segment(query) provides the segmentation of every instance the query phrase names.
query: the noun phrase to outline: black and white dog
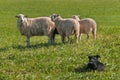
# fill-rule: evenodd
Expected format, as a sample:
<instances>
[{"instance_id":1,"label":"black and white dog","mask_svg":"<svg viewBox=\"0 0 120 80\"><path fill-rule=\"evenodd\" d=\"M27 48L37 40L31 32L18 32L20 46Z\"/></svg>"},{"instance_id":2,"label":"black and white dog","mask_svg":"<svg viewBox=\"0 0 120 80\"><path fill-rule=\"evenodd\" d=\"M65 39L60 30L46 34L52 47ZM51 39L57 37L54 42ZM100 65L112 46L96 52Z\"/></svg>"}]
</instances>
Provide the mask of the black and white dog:
<instances>
[{"instance_id":1,"label":"black and white dog","mask_svg":"<svg viewBox=\"0 0 120 80\"><path fill-rule=\"evenodd\" d=\"M98 57L99 58L101 57L98 55L94 55L96 56L88 56L89 60L88 64L87 65L87 69L90 70L91 70L104 71L105 67L106 66L102 63L98 61Z\"/></svg>"}]
</instances>

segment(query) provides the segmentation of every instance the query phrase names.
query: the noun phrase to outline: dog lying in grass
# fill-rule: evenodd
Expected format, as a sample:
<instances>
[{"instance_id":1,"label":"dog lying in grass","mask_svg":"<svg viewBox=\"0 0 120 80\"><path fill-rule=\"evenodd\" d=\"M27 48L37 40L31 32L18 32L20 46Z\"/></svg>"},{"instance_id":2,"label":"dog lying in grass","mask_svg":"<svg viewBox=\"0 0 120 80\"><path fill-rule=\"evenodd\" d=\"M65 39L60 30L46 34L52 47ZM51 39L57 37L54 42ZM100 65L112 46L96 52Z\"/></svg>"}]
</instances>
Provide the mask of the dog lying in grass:
<instances>
[{"instance_id":1,"label":"dog lying in grass","mask_svg":"<svg viewBox=\"0 0 120 80\"><path fill-rule=\"evenodd\" d=\"M87 65L87 70L91 70L104 71L105 67L106 66L102 63L98 61L98 57L99 58L101 57L98 55L94 55L96 56L88 56L89 60L88 64Z\"/></svg>"}]
</instances>

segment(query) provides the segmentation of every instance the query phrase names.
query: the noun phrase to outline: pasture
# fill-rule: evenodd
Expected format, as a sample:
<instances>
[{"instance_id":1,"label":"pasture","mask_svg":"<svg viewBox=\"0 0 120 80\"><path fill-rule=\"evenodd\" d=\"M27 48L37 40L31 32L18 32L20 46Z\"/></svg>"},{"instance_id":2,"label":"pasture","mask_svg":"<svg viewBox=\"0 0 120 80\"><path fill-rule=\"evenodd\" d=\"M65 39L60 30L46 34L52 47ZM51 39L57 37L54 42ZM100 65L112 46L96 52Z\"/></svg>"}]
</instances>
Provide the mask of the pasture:
<instances>
[{"instance_id":1,"label":"pasture","mask_svg":"<svg viewBox=\"0 0 120 80\"><path fill-rule=\"evenodd\" d=\"M0 0L0 80L120 80L120 46L120 1L118 0ZM56 36L54 44L49 46L47 44L47 37L45 36L36 36L31 38L31 46L30 48L26 48L26 37L20 35L18 28L16 26L16 20L15 16L20 13L24 14L29 17L48 16L49 16L54 13L59 13L62 17L67 18L72 16L73 15L80 15L80 18L87 18L89 17L95 19L98 25L97 32L97 38L94 42L92 35L88 41L86 39L86 35L82 35L82 39L77 45L75 42L73 36L73 43L71 44L66 43L65 45L61 43L61 39L59 35ZM90 71L82 71L80 70L84 70L84 66L87 64L88 60L87 55L89 55L90 54L94 54L92 55L98 54L101 56L100 61L104 63L106 65L106 69L104 72Z\"/></svg>"}]
</instances>

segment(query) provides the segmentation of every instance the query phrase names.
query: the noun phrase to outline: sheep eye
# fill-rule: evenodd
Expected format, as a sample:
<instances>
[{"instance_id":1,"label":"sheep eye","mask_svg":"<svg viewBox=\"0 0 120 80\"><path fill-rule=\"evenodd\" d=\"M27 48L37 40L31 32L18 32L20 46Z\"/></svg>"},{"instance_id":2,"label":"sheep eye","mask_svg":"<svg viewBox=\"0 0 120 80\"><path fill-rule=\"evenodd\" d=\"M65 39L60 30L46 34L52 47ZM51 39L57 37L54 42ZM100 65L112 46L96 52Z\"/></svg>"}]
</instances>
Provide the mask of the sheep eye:
<instances>
[{"instance_id":1,"label":"sheep eye","mask_svg":"<svg viewBox=\"0 0 120 80\"><path fill-rule=\"evenodd\" d=\"M55 17L57 16L53 16L53 19L57 18Z\"/></svg>"}]
</instances>

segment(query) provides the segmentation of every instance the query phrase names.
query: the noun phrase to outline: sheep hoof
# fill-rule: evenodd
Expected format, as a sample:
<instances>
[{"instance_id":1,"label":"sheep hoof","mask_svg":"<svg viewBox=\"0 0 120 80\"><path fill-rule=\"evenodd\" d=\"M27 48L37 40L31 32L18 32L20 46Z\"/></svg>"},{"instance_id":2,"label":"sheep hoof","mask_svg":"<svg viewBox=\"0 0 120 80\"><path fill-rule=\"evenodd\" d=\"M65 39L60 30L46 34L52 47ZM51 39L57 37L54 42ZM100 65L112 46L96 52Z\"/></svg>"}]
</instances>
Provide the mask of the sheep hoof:
<instances>
[{"instance_id":1,"label":"sheep hoof","mask_svg":"<svg viewBox=\"0 0 120 80\"><path fill-rule=\"evenodd\" d=\"M30 45L25 46L28 48L30 48Z\"/></svg>"}]
</instances>

